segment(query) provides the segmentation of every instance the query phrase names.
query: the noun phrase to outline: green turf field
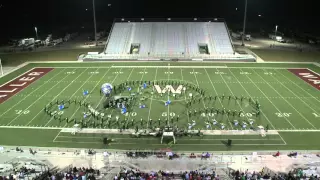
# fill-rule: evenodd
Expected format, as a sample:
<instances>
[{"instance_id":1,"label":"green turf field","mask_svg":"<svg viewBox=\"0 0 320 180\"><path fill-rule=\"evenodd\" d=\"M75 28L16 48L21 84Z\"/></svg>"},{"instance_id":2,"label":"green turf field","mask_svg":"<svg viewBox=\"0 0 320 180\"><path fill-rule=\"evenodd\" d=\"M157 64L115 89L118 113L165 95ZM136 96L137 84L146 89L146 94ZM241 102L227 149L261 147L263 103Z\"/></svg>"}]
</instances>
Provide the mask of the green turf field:
<instances>
[{"instance_id":1,"label":"green turf field","mask_svg":"<svg viewBox=\"0 0 320 180\"><path fill-rule=\"evenodd\" d=\"M102 142L102 137L107 136L116 140L106 148L117 149L159 149L169 147L176 150L191 151L250 150L261 150L298 149L311 150L320 148L320 142L314 139L320 135L320 94L318 90L288 71L288 68L308 68L319 74L320 67L312 64L250 63L184 63L172 62L138 63L111 62L107 63L32 63L0 79L1 85L35 67L50 67L54 69L0 105L0 145L39 146L90 148L105 148ZM160 138L150 137L133 138L129 135L92 133L81 133L74 136L62 129L73 127L74 123L63 119L67 117L71 120L76 119L77 123L85 121L89 129L117 129L124 124L130 129L137 129L153 128L167 124L181 128L188 128L188 123L196 122L194 129L222 130L222 124L225 130L240 130L249 129L249 122L253 120L253 127L268 125L270 130L275 130L275 134L262 137L258 134L252 135L211 135L187 137L178 137L176 145L160 144ZM139 94L138 102L134 104L126 115L122 115L120 109L102 109L103 98L100 94L100 86L104 83L110 83L117 87L120 83L138 81L135 85L127 85L133 88L131 92L127 90L118 91L117 95L128 95L133 92ZM99 111L107 115L111 114L111 118L108 122L94 119L91 115L84 119L83 114L86 110L84 106L72 103L62 111L58 110L57 100L62 101L74 100L86 102ZM174 97L172 93L158 93L154 88L153 83L160 86L161 90L167 85L171 85L176 90L181 85L188 88L185 92ZM44 107L50 103L54 104L50 108L50 112L61 115L62 120L55 119L44 112ZM146 81L148 87L140 93L137 93L140 81ZM196 100L189 107L185 103L191 101L189 96L190 92ZM233 144L230 148L225 145L226 139L233 139ZM215 119L218 123L208 128L206 122L211 122ZM261 113L257 116L256 101L260 104ZM165 107L164 102L171 99L171 104ZM83 96L83 90L89 90L89 95ZM139 103L145 104L147 108L139 108ZM145 101L139 100L142 96L146 97ZM247 128L242 127L243 123L247 123ZM204 96L199 92L204 90ZM115 120L118 115L120 120ZM239 124L235 125L235 119ZM212 100L208 99L212 95Z\"/></svg>"}]
</instances>

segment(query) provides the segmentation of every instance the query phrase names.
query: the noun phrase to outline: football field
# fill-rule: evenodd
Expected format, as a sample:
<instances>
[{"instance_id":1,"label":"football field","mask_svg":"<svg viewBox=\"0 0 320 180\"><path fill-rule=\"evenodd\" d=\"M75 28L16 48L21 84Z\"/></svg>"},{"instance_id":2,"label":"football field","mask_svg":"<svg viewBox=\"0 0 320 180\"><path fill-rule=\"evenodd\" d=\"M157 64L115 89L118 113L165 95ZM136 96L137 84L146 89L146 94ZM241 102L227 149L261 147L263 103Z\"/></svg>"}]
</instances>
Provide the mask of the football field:
<instances>
[{"instance_id":1,"label":"football field","mask_svg":"<svg viewBox=\"0 0 320 180\"><path fill-rule=\"evenodd\" d=\"M320 143L317 139L320 134L320 67L315 64L283 63L220 63L198 62L113 62L101 63L31 63L1 78L0 97L0 145L21 146L58 147L124 149L150 149L154 150L169 147L176 150L187 151L258 150L315 150L320 148ZM162 127L166 125L186 129L202 130L206 132L212 132L213 135L176 137L177 144L165 143L161 145L159 137L146 137L134 138L130 134L106 133L105 129L144 129ZM128 96L133 93L139 95L139 100L123 114L120 108L104 108L105 96L101 95L100 88L103 83L110 83L117 90L114 95L121 96ZM87 111L83 104L89 105L100 113L110 117L106 120L84 115ZM76 124L85 124L84 131L72 136L69 130ZM259 133L243 133L250 132L260 126L268 128L271 133L264 137ZM106 146L102 142L104 136L115 140ZM233 139L232 146L226 146L226 139ZM124 89L120 90L121 84L125 84ZM58 109L63 103L64 109ZM85 91L89 91L87 95L83 95Z\"/></svg>"}]
</instances>

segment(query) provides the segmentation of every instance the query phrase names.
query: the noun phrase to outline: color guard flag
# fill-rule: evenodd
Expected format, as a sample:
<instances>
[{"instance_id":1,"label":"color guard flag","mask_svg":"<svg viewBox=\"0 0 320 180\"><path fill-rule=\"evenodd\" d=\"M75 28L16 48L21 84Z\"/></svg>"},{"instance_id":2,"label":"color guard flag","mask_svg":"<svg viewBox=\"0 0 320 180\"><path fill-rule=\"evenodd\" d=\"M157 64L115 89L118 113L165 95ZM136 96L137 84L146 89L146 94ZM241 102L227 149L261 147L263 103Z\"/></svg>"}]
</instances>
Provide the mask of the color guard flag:
<instances>
[{"instance_id":1,"label":"color guard flag","mask_svg":"<svg viewBox=\"0 0 320 180\"><path fill-rule=\"evenodd\" d=\"M84 97L85 96L89 94L89 91L88 90L84 90L83 93Z\"/></svg>"},{"instance_id":2,"label":"color guard flag","mask_svg":"<svg viewBox=\"0 0 320 180\"><path fill-rule=\"evenodd\" d=\"M171 104L171 101L169 99L165 104L165 106L167 106Z\"/></svg>"},{"instance_id":3,"label":"color guard flag","mask_svg":"<svg viewBox=\"0 0 320 180\"><path fill-rule=\"evenodd\" d=\"M147 86L147 84L145 82L143 85L144 90Z\"/></svg>"},{"instance_id":4,"label":"color guard flag","mask_svg":"<svg viewBox=\"0 0 320 180\"><path fill-rule=\"evenodd\" d=\"M127 110L126 108L122 108L121 112L122 114L126 114Z\"/></svg>"},{"instance_id":5,"label":"color guard flag","mask_svg":"<svg viewBox=\"0 0 320 180\"><path fill-rule=\"evenodd\" d=\"M60 111L64 109L64 105L62 104L63 105L59 105L59 107L58 107Z\"/></svg>"},{"instance_id":6,"label":"color guard flag","mask_svg":"<svg viewBox=\"0 0 320 180\"><path fill-rule=\"evenodd\" d=\"M133 89L130 87L128 87L128 91L131 91Z\"/></svg>"},{"instance_id":7,"label":"color guard flag","mask_svg":"<svg viewBox=\"0 0 320 180\"><path fill-rule=\"evenodd\" d=\"M147 106L144 105L140 105L139 108L145 108Z\"/></svg>"}]
</instances>

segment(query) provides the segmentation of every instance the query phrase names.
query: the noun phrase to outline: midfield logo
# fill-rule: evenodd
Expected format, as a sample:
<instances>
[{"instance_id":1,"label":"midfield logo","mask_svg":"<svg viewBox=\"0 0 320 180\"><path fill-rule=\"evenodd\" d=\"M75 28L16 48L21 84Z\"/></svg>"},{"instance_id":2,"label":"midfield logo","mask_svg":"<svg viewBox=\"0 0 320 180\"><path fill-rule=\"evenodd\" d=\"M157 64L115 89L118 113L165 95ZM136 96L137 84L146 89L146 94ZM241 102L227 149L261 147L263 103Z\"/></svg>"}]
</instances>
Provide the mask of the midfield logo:
<instances>
[{"instance_id":1,"label":"midfield logo","mask_svg":"<svg viewBox=\"0 0 320 180\"><path fill-rule=\"evenodd\" d=\"M174 94L181 94L182 89L183 91L183 86L181 85L178 86L177 89L173 89L175 88L171 85L166 85L165 88L161 89L162 88L158 85L154 85L155 88L158 93L163 93L170 92Z\"/></svg>"}]
</instances>

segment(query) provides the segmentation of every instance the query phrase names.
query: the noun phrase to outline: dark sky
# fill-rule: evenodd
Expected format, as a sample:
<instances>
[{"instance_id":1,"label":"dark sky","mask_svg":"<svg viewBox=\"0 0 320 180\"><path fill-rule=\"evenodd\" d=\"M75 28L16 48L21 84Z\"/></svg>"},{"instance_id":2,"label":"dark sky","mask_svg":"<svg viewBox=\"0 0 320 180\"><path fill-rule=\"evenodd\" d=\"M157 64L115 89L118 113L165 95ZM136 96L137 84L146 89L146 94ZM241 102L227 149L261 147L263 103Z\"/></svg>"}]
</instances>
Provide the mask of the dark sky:
<instances>
[{"instance_id":1,"label":"dark sky","mask_svg":"<svg viewBox=\"0 0 320 180\"><path fill-rule=\"evenodd\" d=\"M37 26L40 32L46 33L58 28L64 28L70 26L80 27L87 23L92 23L92 0L0 0L1 33L0 38L3 39L9 37L30 35L34 33L34 26ZM100 26L108 23L115 17L172 17L214 17L225 18L228 24L242 24L243 18L244 0L183 0L95 0L96 4L97 18ZM316 0L248 0L248 23L264 23L273 26L278 23L279 28L298 29L309 32L319 30L320 23L319 7ZM109 2L112 6L108 7ZM259 13L263 16L258 17Z\"/></svg>"}]
</instances>

